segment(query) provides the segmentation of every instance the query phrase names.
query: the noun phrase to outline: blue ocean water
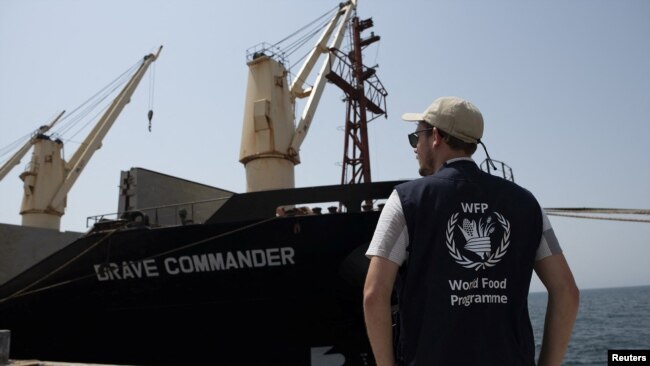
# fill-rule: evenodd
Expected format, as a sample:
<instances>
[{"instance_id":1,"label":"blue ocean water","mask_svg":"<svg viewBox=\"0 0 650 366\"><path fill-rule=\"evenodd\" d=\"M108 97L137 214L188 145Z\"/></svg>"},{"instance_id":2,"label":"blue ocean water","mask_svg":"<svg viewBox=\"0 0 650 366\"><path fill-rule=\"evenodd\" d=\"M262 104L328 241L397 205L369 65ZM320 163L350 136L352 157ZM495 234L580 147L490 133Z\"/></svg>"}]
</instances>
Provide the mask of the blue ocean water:
<instances>
[{"instance_id":1,"label":"blue ocean water","mask_svg":"<svg viewBox=\"0 0 650 366\"><path fill-rule=\"evenodd\" d=\"M581 290L580 306L573 334L564 361L564 365L607 365L607 349L650 349L650 286L617 288ZM540 350L547 299L547 292L529 294L529 312L535 336L537 356Z\"/></svg>"}]
</instances>

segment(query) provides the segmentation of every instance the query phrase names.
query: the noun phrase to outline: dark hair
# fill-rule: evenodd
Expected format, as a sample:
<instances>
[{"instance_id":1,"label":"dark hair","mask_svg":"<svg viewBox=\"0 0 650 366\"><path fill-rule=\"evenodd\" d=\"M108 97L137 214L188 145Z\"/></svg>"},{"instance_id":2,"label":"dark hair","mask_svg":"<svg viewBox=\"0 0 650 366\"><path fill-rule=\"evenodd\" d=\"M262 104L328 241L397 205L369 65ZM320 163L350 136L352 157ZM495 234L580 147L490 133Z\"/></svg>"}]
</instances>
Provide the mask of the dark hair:
<instances>
[{"instance_id":1,"label":"dark hair","mask_svg":"<svg viewBox=\"0 0 650 366\"><path fill-rule=\"evenodd\" d=\"M477 143L468 143L448 134L448 133L438 128L437 130L441 136L450 147L453 150L461 150L471 155L476 151L477 147Z\"/></svg>"}]
</instances>

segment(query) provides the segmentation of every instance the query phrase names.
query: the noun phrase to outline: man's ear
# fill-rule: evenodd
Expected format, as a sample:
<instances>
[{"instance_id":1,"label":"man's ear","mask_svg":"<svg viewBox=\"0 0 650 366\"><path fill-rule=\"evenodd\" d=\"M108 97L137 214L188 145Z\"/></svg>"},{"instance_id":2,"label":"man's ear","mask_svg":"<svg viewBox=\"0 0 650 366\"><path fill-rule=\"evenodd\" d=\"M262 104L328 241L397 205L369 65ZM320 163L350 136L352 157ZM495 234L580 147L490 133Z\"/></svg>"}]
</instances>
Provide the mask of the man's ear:
<instances>
[{"instance_id":1,"label":"man's ear","mask_svg":"<svg viewBox=\"0 0 650 366\"><path fill-rule=\"evenodd\" d=\"M437 128L434 128L432 131L432 146L436 146L440 145L443 141L444 140L442 136L439 132Z\"/></svg>"}]
</instances>

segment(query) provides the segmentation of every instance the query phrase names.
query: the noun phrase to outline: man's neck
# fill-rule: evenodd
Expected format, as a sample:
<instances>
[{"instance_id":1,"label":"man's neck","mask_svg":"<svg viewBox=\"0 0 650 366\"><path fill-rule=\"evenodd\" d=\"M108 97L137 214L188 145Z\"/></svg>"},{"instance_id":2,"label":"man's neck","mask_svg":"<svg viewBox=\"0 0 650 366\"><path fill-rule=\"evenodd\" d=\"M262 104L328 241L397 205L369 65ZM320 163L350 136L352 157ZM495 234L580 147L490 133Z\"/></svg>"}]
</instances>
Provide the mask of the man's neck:
<instances>
[{"instance_id":1,"label":"man's neck","mask_svg":"<svg viewBox=\"0 0 650 366\"><path fill-rule=\"evenodd\" d=\"M446 161L459 158L471 158L471 155L463 151L457 150L450 150L446 157L445 161Z\"/></svg>"},{"instance_id":2,"label":"man's neck","mask_svg":"<svg viewBox=\"0 0 650 366\"><path fill-rule=\"evenodd\" d=\"M474 162L474 161L471 157L467 156L462 157L454 158L453 158L446 161L445 163L448 164L454 163L460 161L467 161Z\"/></svg>"},{"instance_id":3,"label":"man's neck","mask_svg":"<svg viewBox=\"0 0 650 366\"><path fill-rule=\"evenodd\" d=\"M436 172L447 162L451 160L461 159L466 158L470 158L471 160L471 155L468 154L462 151L454 150L449 150L440 156L440 160L436 162L436 166L435 167L434 172Z\"/></svg>"}]
</instances>

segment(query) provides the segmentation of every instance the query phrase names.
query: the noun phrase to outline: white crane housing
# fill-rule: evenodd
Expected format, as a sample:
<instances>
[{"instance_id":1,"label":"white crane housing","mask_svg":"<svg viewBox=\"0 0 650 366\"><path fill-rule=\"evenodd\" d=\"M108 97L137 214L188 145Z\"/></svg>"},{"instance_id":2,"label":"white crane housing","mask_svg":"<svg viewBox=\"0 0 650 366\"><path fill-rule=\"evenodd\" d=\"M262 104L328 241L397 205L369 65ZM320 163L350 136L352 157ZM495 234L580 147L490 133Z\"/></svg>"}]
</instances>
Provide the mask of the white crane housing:
<instances>
[{"instance_id":1,"label":"white crane housing","mask_svg":"<svg viewBox=\"0 0 650 366\"><path fill-rule=\"evenodd\" d=\"M307 58L292 85L288 85L287 71L284 65L270 56L263 50L255 54L248 64L249 70L240 153L240 162L245 165L248 192L290 188L295 188L294 166L300 162L299 153L300 147L305 138L327 80L325 76L330 70L330 47L338 48L342 42L346 27L351 16L356 7L356 0L342 4L325 29L316 45ZM320 57L326 57L312 87L304 89L302 85ZM295 99L309 97L297 125L294 125Z\"/></svg>"}]
</instances>

